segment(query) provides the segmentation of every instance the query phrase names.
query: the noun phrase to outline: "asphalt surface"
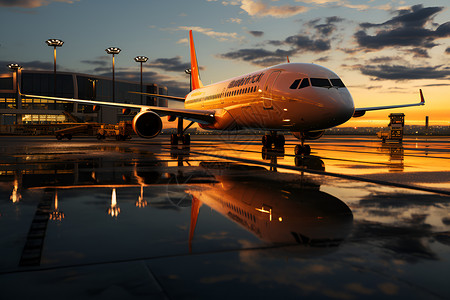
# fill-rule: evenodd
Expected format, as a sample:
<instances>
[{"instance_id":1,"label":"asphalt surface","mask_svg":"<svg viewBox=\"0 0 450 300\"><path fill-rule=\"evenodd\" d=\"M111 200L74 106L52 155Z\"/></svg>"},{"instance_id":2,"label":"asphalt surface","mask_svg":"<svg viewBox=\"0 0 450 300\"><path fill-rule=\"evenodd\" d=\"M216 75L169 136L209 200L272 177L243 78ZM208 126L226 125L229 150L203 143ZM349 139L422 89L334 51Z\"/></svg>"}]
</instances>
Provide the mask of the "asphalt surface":
<instances>
[{"instance_id":1,"label":"asphalt surface","mask_svg":"<svg viewBox=\"0 0 450 300\"><path fill-rule=\"evenodd\" d=\"M450 137L406 137L402 144L383 144L373 136L326 136L311 142L312 154L306 157L294 157L294 146L299 142L290 136L284 149L263 149L259 136L219 135L191 136L192 146L170 147L168 135L149 140L136 138L122 142L84 137L58 141L53 137L0 137L0 299L7 299L209 299L252 298L267 299L331 298L345 299L366 298L450 299L450 171Z\"/></svg>"}]
</instances>

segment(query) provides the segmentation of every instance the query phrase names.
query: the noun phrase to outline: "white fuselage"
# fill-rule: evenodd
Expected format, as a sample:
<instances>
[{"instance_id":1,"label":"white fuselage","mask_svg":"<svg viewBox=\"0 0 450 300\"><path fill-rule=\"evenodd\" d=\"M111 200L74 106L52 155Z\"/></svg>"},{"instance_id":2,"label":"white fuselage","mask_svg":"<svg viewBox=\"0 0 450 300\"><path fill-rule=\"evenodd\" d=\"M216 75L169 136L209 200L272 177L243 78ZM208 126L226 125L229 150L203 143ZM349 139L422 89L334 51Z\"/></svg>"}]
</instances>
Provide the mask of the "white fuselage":
<instances>
[{"instance_id":1,"label":"white fuselage","mask_svg":"<svg viewBox=\"0 0 450 300\"><path fill-rule=\"evenodd\" d=\"M328 69L318 65L312 64L289 63L278 65L194 90L187 95L185 102L185 108L199 110L214 110L216 122L211 125L199 125L203 128L220 130L250 128L269 130L310 131L327 129L341 124L352 118L354 111L354 105L353 100L348 90L342 83L337 74Z\"/></svg>"}]
</instances>

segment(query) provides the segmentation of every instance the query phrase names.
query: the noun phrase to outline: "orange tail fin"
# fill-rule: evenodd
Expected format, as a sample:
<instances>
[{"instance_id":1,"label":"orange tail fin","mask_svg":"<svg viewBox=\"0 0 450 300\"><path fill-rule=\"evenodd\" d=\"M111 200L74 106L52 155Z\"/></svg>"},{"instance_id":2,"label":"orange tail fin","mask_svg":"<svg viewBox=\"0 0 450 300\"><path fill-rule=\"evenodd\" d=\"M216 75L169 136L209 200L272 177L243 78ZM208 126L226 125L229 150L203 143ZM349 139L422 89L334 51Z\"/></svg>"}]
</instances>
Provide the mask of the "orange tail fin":
<instances>
[{"instance_id":1,"label":"orange tail fin","mask_svg":"<svg viewBox=\"0 0 450 300\"><path fill-rule=\"evenodd\" d=\"M190 39L190 50L191 64L191 68L192 86L193 90L203 87L203 85L200 79L199 75L198 64L195 49L193 38L192 30L189 31Z\"/></svg>"}]
</instances>

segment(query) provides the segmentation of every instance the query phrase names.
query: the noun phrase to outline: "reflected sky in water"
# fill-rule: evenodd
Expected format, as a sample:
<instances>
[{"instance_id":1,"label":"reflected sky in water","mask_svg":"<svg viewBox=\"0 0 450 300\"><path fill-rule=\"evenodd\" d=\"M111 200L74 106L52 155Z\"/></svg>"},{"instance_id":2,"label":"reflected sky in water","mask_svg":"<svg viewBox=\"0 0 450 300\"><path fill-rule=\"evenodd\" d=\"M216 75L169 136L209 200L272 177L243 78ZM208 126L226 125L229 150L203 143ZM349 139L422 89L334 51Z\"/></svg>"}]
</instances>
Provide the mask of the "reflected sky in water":
<instances>
[{"instance_id":1,"label":"reflected sky in water","mask_svg":"<svg viewBox=\"0 0 450 300\"><path fill-rule=\"evenodd\" d=\"M230 298L237 289L242 297L275 297L296 298L300 296L342 298L363 297L450 297L446 281L449 275L450 247L450 229L449 199L446 195L309 173L304 170L347 174L416 185L433 184L444 192L449 179L434 173L446 174L442 167L449 157L447 141L417 141L417 148L407 139L403 145L383 145L372 140L352 139L345 144L342 138L312 143L313 152L310 157L292 157L293 140L283 150L261 149L258 136L229 137L226 143L222 137L201 137L189 147L172 148L158 140L139 140L121 143L97 141L85 138L68 142L58 142L43 138L1 138L12 144L0 148L2 163L0 167L0 276L8 294L30 296L27 291L19 289L19 284L37 288L48 285L71 290L74 299L109 295L111 286L118 287L122 296L151 295L173 298L209 298L212 292L219 298ZM262 165L224 160L211 155L245 158L270 164ZM299 170L286 170L278 165L299 166ZM43 270L37 272L21 273L25 270ZM65 281L69 271L73 281ZM142 282L134 286L131 281Z\"/></svg>"}]
</instances>

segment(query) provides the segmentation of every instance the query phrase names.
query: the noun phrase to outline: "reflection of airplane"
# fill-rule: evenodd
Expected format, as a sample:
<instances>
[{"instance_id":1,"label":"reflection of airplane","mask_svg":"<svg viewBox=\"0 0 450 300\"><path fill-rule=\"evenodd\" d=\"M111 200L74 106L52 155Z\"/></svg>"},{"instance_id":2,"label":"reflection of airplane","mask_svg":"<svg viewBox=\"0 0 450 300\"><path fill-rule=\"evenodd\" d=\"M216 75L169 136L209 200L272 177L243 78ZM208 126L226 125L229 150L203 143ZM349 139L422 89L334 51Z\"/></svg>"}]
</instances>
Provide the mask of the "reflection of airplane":
<instances>
[{"instance_id":1,"label":"reflection of airplane","mask_svg":"<svg viewBox=\"0 0 450 300\"><path fill-rule=\"evenodd\" d=\"M338 246L350 232L353 221L352 212L346 204L335 197L319 190L319 186L312 183L298 182L298 175L291 181L286 181L286 173L282 180L274 180L274 173L262 169L258 170L253 167L246 173L244 165L223 165L226 170L216 177L219 183L208 185L201 189L192 189L187 192L193 195L193 200L191 218L191 225L195 226L198 215L198 207L203 203L245 228L261 239L272 244L298 244L321 247ZM200 163L204 167L217 172L217 163ZM233 176L226 176L227 172L233 172L234 167L238 173ZM191 228L191 239L195 228Z\"/></svg>"},{"instance_id":2,"label":"reflection of airplane","mask_svg":"<svg viewBox=\"0 0 450 300\"><path fill-rule=\"evenodd\" d=\"M201 128L215 130L231 130L245 128L263 129L272 133L263 137L263 146L268 147L274 146L281 147L285 144L284 135L277 135L277 131L291 131L301 142L301 146L297 145L295 154L310 154L310 147L303 145L304 140L320 138L326 129L342 124L352 117L360 117L367 111L420 105L424 104L422 93L420 103L364 108L355 108L351 95L337 74L319 65L294 63L280 64L255 72L206 86L200 81L197 61L192 34L190 30L190 45L192 90L185 98L179 97L148 94L152 96L161 97L184 102L186 108L182 109L140 105L31 95L23 95L29 97L89 104L122 107L128 114L131 108L141 110L133 119L133 128L138 135L145 138L152 138L158 135L162 129L161 116L167 115L170 122L178 118L178 133L171 136L171 144L177 144L180 138L185 145L190 143L190 136L183 133L196 121ZM192 122L183 130L183 118Z\"/></svg>"}]
</instances>

